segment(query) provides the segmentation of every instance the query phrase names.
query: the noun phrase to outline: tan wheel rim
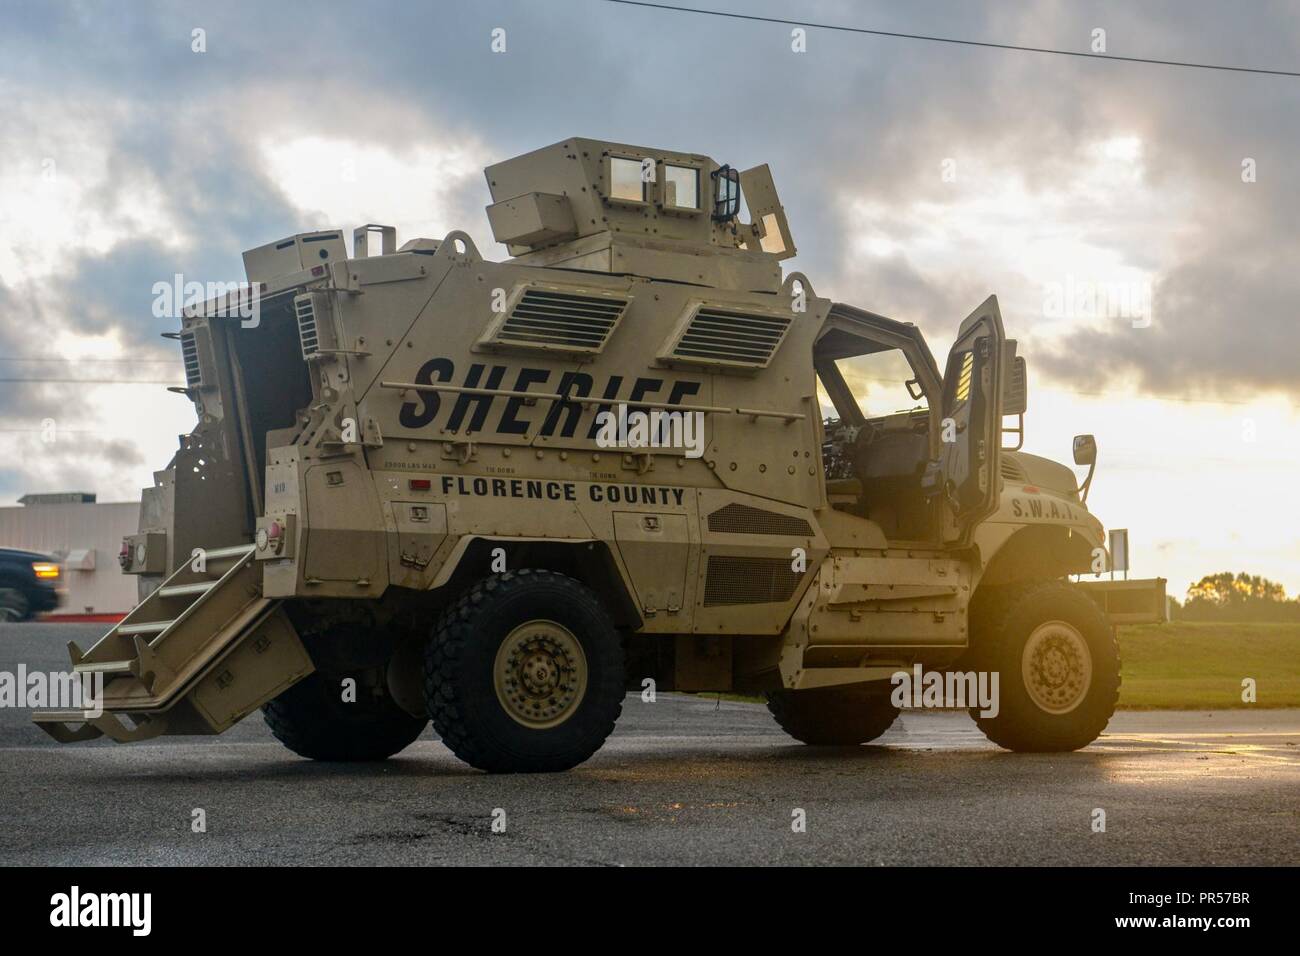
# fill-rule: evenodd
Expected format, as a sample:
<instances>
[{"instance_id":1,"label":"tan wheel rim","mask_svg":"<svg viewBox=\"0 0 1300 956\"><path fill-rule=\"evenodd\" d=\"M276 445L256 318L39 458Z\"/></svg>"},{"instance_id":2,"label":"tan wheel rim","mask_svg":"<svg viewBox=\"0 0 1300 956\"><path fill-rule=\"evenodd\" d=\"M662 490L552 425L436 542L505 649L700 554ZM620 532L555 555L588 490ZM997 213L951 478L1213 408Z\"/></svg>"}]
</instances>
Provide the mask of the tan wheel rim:
<instances>
[{"instance_id":1,"label":"tan wheel rim","mask_svg":"<svg viewBox=\"0 0 1300 956\"><path fill-rule=\"evenodd\" d=\"M1022 655L1022 675L1025 688L1036 705L1049 714L1059 715L1071 712L1084 700L1090 687L1092 672L1091 653L1083 636L1073 625L1060 621L1050 621L1039 625L1028 637Z\"/></svg>"},{"instance_id":2,"label":"tan wheel rim","mask_svg":"<svg viewBox=\"0 0 1300 956\"><path fill-rule=\"evenodd\" d=\"M517 627L505 638L497 652L494 664L494 686L498 701L511 718L525 727L540 730L559 726L576 711L585 695L588 677L586 659L581 644L569 630L552 621L534 620Z\"/></svg>"}]
</instances>

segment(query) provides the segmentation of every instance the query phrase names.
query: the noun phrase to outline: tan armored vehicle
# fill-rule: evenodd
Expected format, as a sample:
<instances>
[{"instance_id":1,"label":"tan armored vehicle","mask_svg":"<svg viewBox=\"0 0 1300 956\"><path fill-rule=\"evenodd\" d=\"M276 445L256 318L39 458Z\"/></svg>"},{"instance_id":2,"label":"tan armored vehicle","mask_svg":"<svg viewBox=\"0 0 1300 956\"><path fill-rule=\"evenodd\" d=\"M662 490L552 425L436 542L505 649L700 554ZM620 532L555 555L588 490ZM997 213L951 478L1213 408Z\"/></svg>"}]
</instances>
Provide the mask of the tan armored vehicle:
<instances>
[{"instance_id":1,"label":"tan armored vehicle","mask_svg":"<svg viewBox=\"0 0 1300 956\"><path fill-rule=\"evenodd\" d=\"M989 738L1013 750L1071 750L1093 741L1114 711L1120 676L1113 629L1096 601L1066 578L1104 566L1103 532L1067 466L1002 447L1023 429L1025 370L992 296L966 317L942 369L914 325L819 298L807 277L780 268L796 250L767 166L739 172L703 156L574 138L488 168L490 226L513 258L488 262L463 232L398 244L391 227L358 228L351 257L340 231L297 235L243 254L249 282L259 295L255 321L212 303L188 311L178 336L198 423L143 497L140 531L123 544L123 570L140 576L142 603L90 650L70 648L76 671L104 676L103 713L44 712L35 719L60 741L219 733L260 706L273 733L296 753L323 760L383 759L413 742L429 721L458 757L486 771L559 771L588 759L612 730L628 689L763 692L782 727L807 744L856 744L880 736L898 715L889 680L899 670L960 668L1001 674L998 712L975 718ZM1076 463L1093 464L1091 436L1079 436Z\"/></svg>"}]
</instances>

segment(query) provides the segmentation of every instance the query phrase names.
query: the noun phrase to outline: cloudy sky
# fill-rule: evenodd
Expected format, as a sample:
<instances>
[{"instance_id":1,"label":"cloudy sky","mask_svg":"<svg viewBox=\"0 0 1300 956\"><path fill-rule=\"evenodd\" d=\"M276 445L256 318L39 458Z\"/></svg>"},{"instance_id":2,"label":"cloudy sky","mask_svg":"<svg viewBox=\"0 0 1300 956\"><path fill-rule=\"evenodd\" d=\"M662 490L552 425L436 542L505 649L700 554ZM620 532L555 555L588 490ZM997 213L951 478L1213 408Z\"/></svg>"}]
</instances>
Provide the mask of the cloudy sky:
<instances>
[{"instance_id":1,"label":"cloudy sky","mask_svg":"<svg viewBox=\"0 0 1300 956\"><path fill-rule=\"evenodd\" d=\"M245 3L2 2L0 6L0 506L29 491L94 490L102 500L132 500L193 422L192 405L163 389L182 378L175 346L158 335L177 323L152 316L153 284L177 274L227 282L242 278L241 250L307 229L393 222L401 239L465 228L489 256L506 256L487 234L483 165L574 135L709 154L738 168L770 163L801 254L787 265L807 273L819 294L919 324L941 358L960 319L993 292L1030 368L1026 450L1068 462L1073 433L1096 433L1101 451L1091 505L1108 527L1130 528L1135 574L1168 576L1173 594L1204 573L1229 569L1263 573L1300 593L1300 373L1300 159L1300 79L1021 53L808 29L804 53L792 50L791 27L577 0L543 2ZM699 6L885 30L1088 52L1102 29L1109 54L1300 70L1300 9L1284 3L847 2L708 2ZM496 28L505 30L505 52L491 50Z\"/></svg>"}]
</instances>

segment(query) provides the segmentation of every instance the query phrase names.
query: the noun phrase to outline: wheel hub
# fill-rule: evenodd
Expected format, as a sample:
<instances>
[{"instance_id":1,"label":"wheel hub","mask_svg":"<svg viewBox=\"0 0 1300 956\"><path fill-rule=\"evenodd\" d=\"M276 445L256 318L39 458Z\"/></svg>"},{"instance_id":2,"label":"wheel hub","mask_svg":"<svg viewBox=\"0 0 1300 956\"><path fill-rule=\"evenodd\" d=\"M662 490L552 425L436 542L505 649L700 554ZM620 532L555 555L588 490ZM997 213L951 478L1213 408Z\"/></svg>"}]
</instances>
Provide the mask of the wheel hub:
<instances>
[{"instance_id":1,"label":"wheel hub","mask_svg":"<svg viewBox=\"0 0 1300 956\"><path fill-rule=\"evenodd\" d=\"M505 638L497 652L494 667L494 685L499 703L516 722L532 729L546 729L560 725L575 712L585 695L587 683L587 662L580 642L568 629L552 621L534 620L518 626Z\"/></svg>"},{"instance_id":2,"label":"wheel hub","mask_svg":"<svg viewBox=\"0 0 1300 956\"><path fill-rule=\"evenodd\" d=\"M1075 709L1085 698L1090 687L1092 672L1091 654L1083 635L1072 625L1062 621L1048 621L1035 628L1026 642L1022 657L1022 675L1024 685L1030 697L1039 708L1050 714L1065 714Z\"/></svg>"}]
</instances>

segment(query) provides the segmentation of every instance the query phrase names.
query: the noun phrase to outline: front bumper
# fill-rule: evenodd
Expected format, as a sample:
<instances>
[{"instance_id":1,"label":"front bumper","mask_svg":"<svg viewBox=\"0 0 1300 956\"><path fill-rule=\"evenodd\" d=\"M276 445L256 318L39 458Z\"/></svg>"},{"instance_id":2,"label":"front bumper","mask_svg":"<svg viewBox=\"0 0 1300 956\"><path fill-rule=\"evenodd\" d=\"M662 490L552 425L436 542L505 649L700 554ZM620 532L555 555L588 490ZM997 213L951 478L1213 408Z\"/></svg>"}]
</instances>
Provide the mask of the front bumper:
<instances>
[{"instance_id":1,"label":"front bumper","mask_svg":"<svg viewBox=\"0 0 1300 956\"><path fill-rule=\"evenodd\" d=\"M61 588L48 587L38 585L30 590L27 595L31 613L42 613L55 610L62 604L66 592Z\"/></svg>"}]
</instances>

